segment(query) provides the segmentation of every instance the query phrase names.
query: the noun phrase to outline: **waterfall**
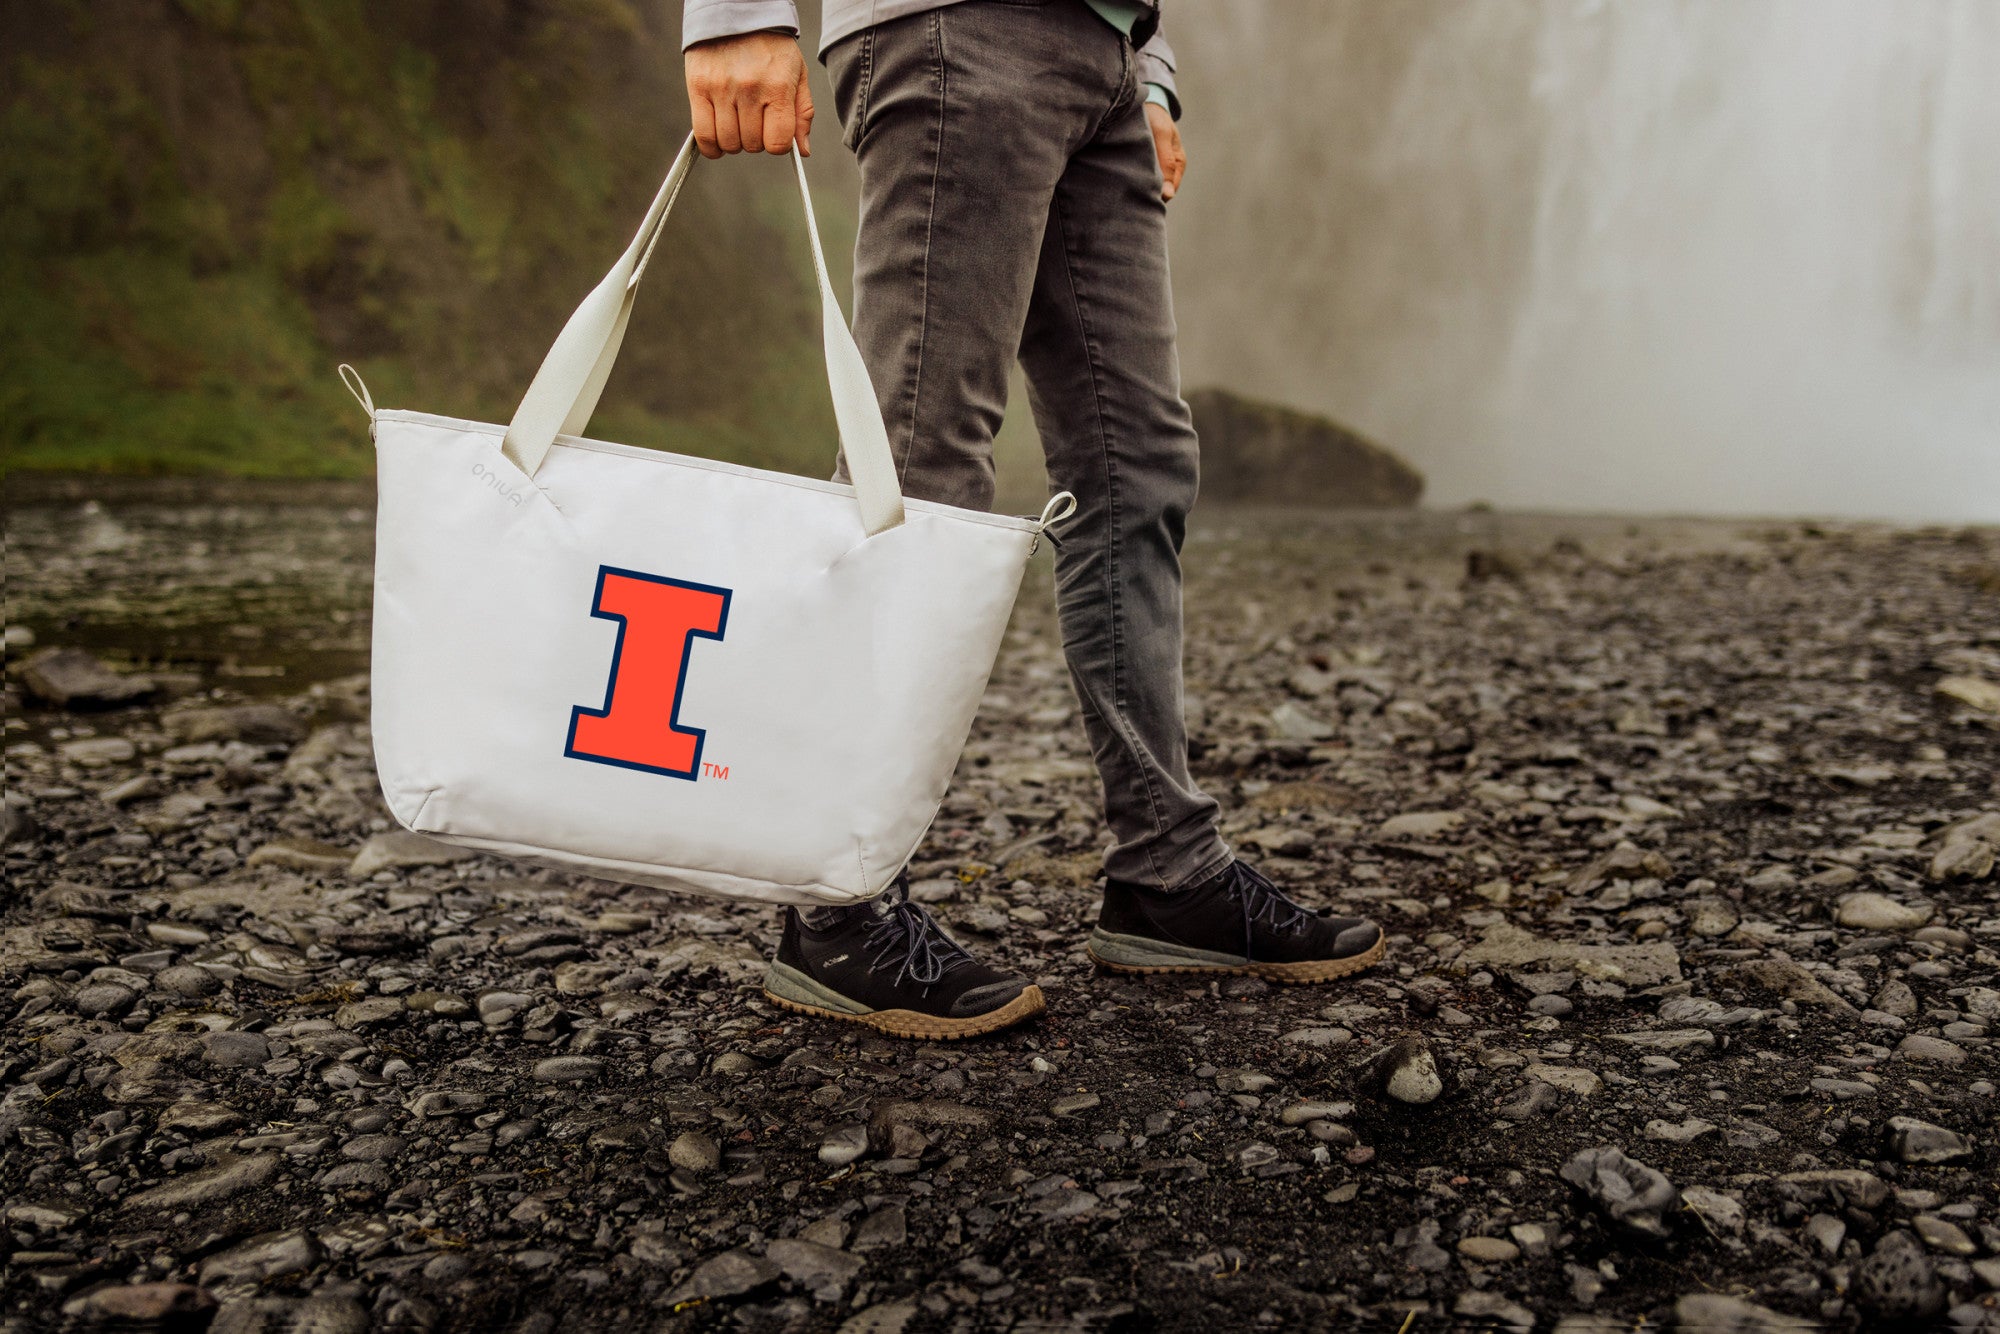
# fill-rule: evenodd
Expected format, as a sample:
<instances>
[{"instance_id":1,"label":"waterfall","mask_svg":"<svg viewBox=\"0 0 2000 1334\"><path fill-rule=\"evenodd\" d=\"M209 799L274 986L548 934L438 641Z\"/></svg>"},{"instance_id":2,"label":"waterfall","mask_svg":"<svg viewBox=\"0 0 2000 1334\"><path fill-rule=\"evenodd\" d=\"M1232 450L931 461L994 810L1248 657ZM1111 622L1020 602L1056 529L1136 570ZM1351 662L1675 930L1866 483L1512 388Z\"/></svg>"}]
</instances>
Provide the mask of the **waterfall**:
<instances>
[{"instance_id":1,"label":"waterfall","mask_svg":"<svg viewBox=\"0 0 2000 1334\"><path fill-rule=\"evenodd\" d=\"M1398 1L1177 0L1167 11L1189 113L1190 187L1170 209L1187 382L1220 383L1334 414L1403 453L1432 479L1432 501L1568 509L2000 520L2000 5L1987 0L1402 0Z\"/></svg>"}]
</instances>

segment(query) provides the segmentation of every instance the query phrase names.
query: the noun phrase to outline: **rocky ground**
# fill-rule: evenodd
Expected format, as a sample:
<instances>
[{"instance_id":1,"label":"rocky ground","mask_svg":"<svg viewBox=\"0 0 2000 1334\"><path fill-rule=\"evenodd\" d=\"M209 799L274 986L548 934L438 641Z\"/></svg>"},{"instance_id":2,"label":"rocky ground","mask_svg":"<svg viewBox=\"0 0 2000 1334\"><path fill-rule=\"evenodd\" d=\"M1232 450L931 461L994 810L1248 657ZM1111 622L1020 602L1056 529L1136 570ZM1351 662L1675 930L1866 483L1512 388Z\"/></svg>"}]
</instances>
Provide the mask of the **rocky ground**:
<instances>
[{"instance_id":1,"label":"rocky ground","mask_svg":"<svg viewBox=\"0 0 2000 1334\"><path fill-rule=\"evenodd\" d=\"M425 1329L1551 1328L2000 1327L2000 1194L1995 1151L2000 1001L2000 532L1777 525L1566 522L1486 515L1207 516L1189 545L1190 701L1198 774L1223 801L1230 837L1306 902L1368 910L1392 933L1386 966L1334 989L1098 976L1083 955L1102 827L1042 575L1032 575L955 789L917 863L918 892L968 943L1037 977L1052 1002L1044 1022L965 1045L903 1043L778 1011L757 989L775 914L528 870L395 833L376 795L367 739L365 503L40 505L10 512L0 1131L4 1328Z\"/></svg>"}]
</instances>

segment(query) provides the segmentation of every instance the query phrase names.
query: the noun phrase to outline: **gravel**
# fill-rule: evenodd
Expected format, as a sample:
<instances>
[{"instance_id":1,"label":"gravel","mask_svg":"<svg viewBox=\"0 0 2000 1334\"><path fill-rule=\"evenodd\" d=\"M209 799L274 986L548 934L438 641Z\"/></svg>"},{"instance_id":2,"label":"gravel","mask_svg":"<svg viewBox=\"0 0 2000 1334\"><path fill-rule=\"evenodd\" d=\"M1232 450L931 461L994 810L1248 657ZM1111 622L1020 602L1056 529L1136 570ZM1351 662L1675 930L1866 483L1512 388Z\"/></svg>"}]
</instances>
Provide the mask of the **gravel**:
<instances>
[{"instance_id":1,"label":"gravel","mask_svg":"<svg viewBox=\"0 0 2000 1334\"><path fill-rule=\"evenodd\" d=\"M2000 721L1942 679L2000 681L2000 534L1849 526L1532 520L1492 515L1204 516L1188 547L1192 761L1234 840L1305 904L1376 915L1391 936L1386 964L1336 987L1097 975L1082 952L1104 835L1042 575L1031 576L953 788L914 866L924 901L981 953L1038 981L1052 1013L1032 1026L964 1044L904 1042L779 1010L758 989L775 913L528 869L394 830L377 796L366 718L367 509L356 506L28 508L9 513L9 612L63 660L10 660L0 981L0 1191L9 1237L0 1322L92 1328L215 1315L211 1329L894 1328L1210 1325L1536 1328L1875 1329L1892 1320L1989 1321L2000 1284L2000 1203L1992 1184L2000 986ZM98 551L81 534L115 517L132 540ZM58 669L96 696L36 694Z\"/></svg>"}]
</instances>

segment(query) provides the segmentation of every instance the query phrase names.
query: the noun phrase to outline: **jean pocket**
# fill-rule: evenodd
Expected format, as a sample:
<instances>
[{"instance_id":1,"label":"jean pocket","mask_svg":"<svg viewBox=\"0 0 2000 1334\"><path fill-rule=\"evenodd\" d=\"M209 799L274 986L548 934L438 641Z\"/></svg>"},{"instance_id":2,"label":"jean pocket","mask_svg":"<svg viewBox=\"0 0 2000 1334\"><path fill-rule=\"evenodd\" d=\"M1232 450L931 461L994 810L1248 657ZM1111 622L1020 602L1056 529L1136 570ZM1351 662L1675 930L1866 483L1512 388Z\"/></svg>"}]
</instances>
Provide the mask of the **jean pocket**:
<instances>
[{"instance_id":1,"label":"jean pocket","mask_svg":"<svg viewBox=\"0 0 2000 1334\"><path fill-rule=\"evenodd\" d=\"M856 150L865 127L869 95L872 86L875 49L875 29L869 28L842 39L827 50L824 59L834 93L834 109L843 129L842 143L851 151Z\"/></svg>"}]
</instances>

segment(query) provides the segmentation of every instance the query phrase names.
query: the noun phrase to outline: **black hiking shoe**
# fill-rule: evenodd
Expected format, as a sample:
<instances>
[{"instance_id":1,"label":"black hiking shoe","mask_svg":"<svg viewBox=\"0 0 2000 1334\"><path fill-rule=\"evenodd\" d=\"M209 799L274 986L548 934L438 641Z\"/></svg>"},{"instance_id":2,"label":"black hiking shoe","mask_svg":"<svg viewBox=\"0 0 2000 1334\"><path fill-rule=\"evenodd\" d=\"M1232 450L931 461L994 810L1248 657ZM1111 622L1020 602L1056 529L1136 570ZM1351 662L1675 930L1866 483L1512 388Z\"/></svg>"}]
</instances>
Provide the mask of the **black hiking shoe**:
<instances>
[{"instance_id":1,"label":"black hiking shoe","mask_svg":"<svg viewBox=\"0 0 2000 1334\"><path fill-rule=\"evenodd\" d=\"M1239 860L1199 886L1171 894L1115 880L1107 882L1099 923L1088 941L1088 953L1098 964L1119 972L1247 974L1282 983L1316 983L1334 980L1363 970L1383 958L1385 943L1381 927L1366 919L1333 916L1329 910L1312 911L1290 900L1264 875Z\"/></svg>"},{"instance_id":2,"label":"black hiking shoe","mask_svg":"<svg viewBox=\"0 0 2000 1334\"><path fill-rule=\"evenodd\" d=\"M821 930L811 926L797 909L788 909L779 951L763 985L767 997L783 1007L805 1013L857 1022L898 1037L948 1040L995 1032L1043 1012L1045 1005L1039 987L981 963L948 936L922 907L907 901L907 881L901 876L880 902L839 914L837 922Z\"/></svg>"}]
</instances>

